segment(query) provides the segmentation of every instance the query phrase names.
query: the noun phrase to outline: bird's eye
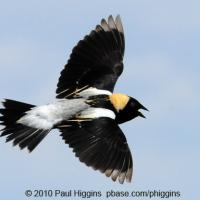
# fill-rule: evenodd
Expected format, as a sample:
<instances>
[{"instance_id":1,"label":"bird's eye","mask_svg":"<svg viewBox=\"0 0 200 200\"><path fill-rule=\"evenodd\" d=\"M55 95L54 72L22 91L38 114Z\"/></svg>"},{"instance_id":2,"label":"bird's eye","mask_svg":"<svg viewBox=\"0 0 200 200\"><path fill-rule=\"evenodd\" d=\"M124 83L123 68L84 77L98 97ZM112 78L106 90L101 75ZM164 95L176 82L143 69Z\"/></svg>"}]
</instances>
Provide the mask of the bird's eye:
<instances>
[{"instance_id":1,"label":"bird's eye","mask_svg":"<svg viewBox=\"0 0 200 200\"><path fill-rule=\"evenodd\" d=\"M135 107L135 103L134 102L130 102L130 105L133 109Z\"/></svg>"}]
</instances>

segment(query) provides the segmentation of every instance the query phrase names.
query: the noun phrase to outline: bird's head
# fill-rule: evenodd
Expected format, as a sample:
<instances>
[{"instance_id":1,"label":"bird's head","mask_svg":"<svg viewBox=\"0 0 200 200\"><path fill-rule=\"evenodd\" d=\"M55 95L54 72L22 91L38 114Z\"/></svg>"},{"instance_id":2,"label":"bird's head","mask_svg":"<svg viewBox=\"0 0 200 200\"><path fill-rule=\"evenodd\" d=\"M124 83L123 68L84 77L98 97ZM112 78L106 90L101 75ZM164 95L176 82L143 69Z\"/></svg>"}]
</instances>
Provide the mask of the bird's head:
<instances>
[{"instance_id":1,"label":"bird's head","mask_svg":"<svg viewBox=\"0 0 200 200\"><path fill-rule=\"evenodd\" d=\"M131 111L137 115L135 117L139 116L145 118L145 116L138 110L142 109L147 111L149 110L145 107L138 101L132 97L129 97L129 100L125 108L126 109Z\"/></svg>"},{"instance_id":2,"label":"bird's head","mask_svg":"<svg viewBox=\"0 0 200 200\"><path fill-rule=\"evenodd\" d=\"M126 96L128 95L120 94L113 94L110 99L116 111L116 122L120 124L135 118L139 116L145 118L145 116L138 110L142 109L148 111L148 109L144 107L141 103L132 97Z\"/></svg>"}]
</instances>

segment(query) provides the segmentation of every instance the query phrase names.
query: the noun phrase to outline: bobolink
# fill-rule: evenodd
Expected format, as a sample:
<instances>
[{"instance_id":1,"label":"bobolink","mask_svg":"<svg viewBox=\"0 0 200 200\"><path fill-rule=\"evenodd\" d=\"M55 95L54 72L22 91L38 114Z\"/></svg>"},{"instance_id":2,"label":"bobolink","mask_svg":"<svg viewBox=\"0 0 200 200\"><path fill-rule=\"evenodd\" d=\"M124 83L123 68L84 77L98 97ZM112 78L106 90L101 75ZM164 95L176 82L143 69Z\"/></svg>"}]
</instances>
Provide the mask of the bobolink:
<instances>
[{"instance_id":1,"label":"bobolink","mask_svg":"<svg viewBox=\"0 0 200 200\"><path fill-rule=\"evenodd\" d=\"M144 117L144 115L138 110L142 109L147 110L144 106L135 99L124 94L117 93L113 93L114 87L117 80L123 70L123 59L125 46L124 33L120 16L118 15L115 20L110 15L107 21L103 18L100 24L80 41L73 49L68 61L61 73L57 86L57 100L55 103L39 106L24 103L7 99L2 103L4 107L0 109L1 114L0 119L1 123L4 127L1 131L1 136L7 136L6 142L11 141L22 149L26 147L31 152L52 129L60 129L63 140L70 146L77 157L88 166L90 166L104 173L114 181L118 179L120 183L131 181L133 167L131 154L125 137L122 131L118 125L139 116Z\"/></svg>"}]
</instances>

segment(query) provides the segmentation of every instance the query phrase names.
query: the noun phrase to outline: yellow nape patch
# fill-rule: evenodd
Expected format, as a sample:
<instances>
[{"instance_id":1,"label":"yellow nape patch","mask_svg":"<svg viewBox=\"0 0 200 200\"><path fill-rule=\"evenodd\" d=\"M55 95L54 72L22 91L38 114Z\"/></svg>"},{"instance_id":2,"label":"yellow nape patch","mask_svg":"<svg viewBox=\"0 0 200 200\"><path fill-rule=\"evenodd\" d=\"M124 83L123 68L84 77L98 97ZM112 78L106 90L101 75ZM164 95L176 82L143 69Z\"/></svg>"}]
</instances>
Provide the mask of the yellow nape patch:
<instances>
[{"instance_id":1,"label":"yellow nape patch","mask_svg":"<svg viewBox=\"0 0 200 200\"><path fill-rule=\"evenodd\" d=\"M127 104L130 98L130 97L124 94L116 93L113 94L109 96L110 100L114 107L117 111L118 112L121 110L123 110Z\"/></svg>"}]
</instances>

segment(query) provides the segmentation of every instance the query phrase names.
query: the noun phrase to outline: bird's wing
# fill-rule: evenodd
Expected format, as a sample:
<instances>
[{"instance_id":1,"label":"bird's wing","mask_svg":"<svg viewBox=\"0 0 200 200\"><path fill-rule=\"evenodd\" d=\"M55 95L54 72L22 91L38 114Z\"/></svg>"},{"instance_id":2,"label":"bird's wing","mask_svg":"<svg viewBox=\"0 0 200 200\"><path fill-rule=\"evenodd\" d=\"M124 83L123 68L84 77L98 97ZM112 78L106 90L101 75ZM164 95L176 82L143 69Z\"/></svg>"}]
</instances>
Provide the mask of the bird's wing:
<instances>
[{"instance_id":1,"label":"bird's wing","mask_svg":"<svg viewBox=\"0 0 200 200\"><path fill-rule=\"evenodd\" d=\"M73 151L80 161L85 163L87 166L91 166L94 170L99 170L107 176L112 178L114 182L117 178L121 184L125 180L130 183L132 176L132 170L133 166L131 153L128 146L126 139L122 131L113 119L102 117L103 118L98 118L91 121L80 122L70 127L60 126L59 128L62 132L61 136L70 147L73 148Z\"/></svg>"},{"instance_id":2,"label":"bird's wing","mask_svg":"<svg viewBox=\"0 0 200 200\"><path fill-rule=\"evenodd\" d=\"M108 90L113 92L114 87L117 80L123 70L123 58L125 46L124 34L121 20L119 14L114 21L113 16L109 16L108 20L102 19L101 24L96 26L95 30L91 31L90 34L85 36L84 39L79 41L77 45L73 49L70 58L61 73L57 86L57 98L69 98L73 97L74 92L90 87L94 87L98 89Z\"/></svg>"}]
</instances>

